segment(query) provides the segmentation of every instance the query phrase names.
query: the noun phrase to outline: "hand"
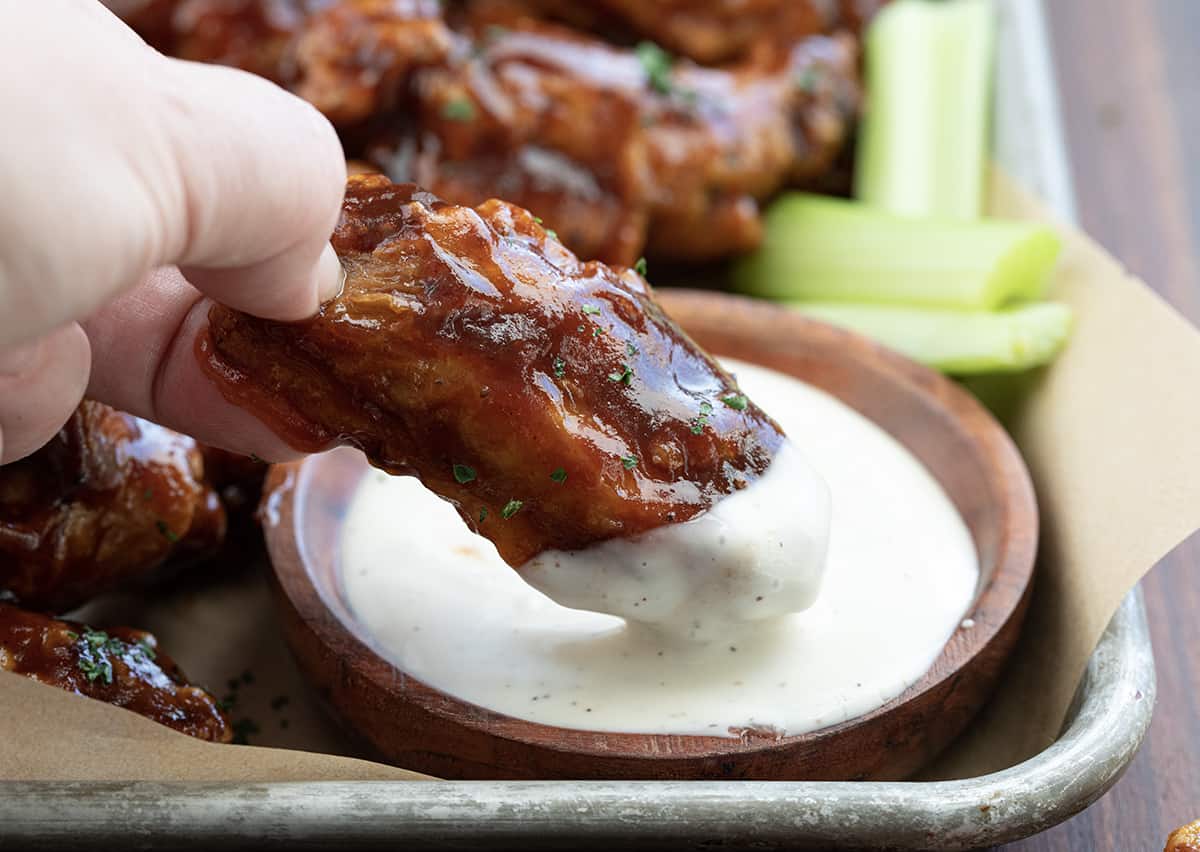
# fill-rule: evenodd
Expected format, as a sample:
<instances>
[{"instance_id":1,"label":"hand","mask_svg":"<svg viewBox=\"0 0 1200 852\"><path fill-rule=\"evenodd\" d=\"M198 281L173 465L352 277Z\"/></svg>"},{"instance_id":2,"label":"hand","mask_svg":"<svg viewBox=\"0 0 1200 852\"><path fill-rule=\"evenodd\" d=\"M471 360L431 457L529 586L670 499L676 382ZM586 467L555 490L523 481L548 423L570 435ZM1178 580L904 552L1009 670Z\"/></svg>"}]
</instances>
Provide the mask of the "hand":
<instances>
[{"instance_id":1,"label":"hand","mask_svg":"<svg viewBox=\"0 0 1200 852\"><path fill-rule=\"evenodd\" d=\"M328 242L340 208L346 173L340 144L330 124L311 107L265 80L231 69L167 59L152 50L95 0L43 0L0 5L0 255L0 464L22 457L50 439L85 395L223 447L278 460L295 455L256 419L227 403L200 369L193 349L211 298L250 313L281 320L303 319L340 288L341 268Z\"/></svg>"}]
</instances>

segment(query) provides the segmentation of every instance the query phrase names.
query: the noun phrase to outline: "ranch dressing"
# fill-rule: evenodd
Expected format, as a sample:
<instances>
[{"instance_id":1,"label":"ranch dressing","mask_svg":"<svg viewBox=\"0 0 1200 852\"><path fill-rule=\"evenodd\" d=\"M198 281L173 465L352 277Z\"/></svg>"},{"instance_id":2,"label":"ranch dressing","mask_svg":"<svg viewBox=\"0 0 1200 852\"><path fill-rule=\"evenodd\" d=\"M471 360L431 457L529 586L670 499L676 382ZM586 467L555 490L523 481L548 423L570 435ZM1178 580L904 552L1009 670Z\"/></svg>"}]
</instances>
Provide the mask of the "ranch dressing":
<instances>
[{"instance_id":1,"label":"ranch dressing","mask_svg":"<svg viewBox=\"0 0 1200 852\"><path fill-rule=\"evenodd\" d=\"M926 671L967 612L978 580L978 559L966 525L930 473L890 436L834 398L790 377L753 365L727 362L745 392L774 417L791 439L759 480L691 521L642 535L644 561L626 541L607 553L543 554L517 572L502 562L491 543L471 532L452 508L412 479L369 473L353 498L342 535L343 585L346 602L379 651L407 674L456 697L505 714L550 725L601 731L736 736L750 729L790 736L863 715L897 696ZM532 587L531 582L571 605L619 613L629 618L562 606ZM762 534L757 544L739 534L750 527ZM767 555L774 549L794 556L782 562ZM693 565L695 583L685 584L687 563ZM748 569L745 547L759 555Z\"/></svg>"}]
</instances>

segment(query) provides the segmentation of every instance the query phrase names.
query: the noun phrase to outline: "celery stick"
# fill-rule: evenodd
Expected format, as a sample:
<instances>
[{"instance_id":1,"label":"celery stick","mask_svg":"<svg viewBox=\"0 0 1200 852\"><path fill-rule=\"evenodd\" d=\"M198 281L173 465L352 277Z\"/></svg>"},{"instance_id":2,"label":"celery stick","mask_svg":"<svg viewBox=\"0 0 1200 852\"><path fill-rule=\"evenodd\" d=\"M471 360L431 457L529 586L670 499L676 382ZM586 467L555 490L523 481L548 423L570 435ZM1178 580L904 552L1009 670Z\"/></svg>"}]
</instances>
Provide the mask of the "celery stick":
<instances>
[{"instance_id":1,"label":"celery stick","mask_svg":"<svg viewBox=\"0 0 1200 852\"><path fill-rule=\"evenodd\" d=\"M881 10L865 37L866 89L869 98L860 132L856 166L855 196L868 204L900 215L974 220L982 214L985 159L987 155L995 33L995 11L990 0L898 0Z\"/></svg>"},{"instance_id":2,"label":"celery stick","mask_svg":"<svg viewBox=\"0 0 1200 852\"><path fill-rule=\"evenodd\" d=\"M1060 239L1051 228L1034 223L991 220L965 222L906 219L875 211L853 202L789 192L767 209L764 244L754 253L740 260L733 268L734 287L747 294L782 300L851 301L976 310L993 309L1010 302L1039 299L1059 253Z\"/></svg>"},{"instance_id":3,"label":"celery stick","mask_svg":"<svg viewBox=\"0 0 1200 852\"><path fill-rule=\"evenodd\" d=\"M1023 305L1000 312L973 312L825 303L801 303L794 305L804 313L818 319L857 331L916 360L946 372L959 375L1022 370L1047 363L1060 351L1069 334L1072 318L1070 309L1063 304L1046 302Z\"/></svg>"}]
</instances>

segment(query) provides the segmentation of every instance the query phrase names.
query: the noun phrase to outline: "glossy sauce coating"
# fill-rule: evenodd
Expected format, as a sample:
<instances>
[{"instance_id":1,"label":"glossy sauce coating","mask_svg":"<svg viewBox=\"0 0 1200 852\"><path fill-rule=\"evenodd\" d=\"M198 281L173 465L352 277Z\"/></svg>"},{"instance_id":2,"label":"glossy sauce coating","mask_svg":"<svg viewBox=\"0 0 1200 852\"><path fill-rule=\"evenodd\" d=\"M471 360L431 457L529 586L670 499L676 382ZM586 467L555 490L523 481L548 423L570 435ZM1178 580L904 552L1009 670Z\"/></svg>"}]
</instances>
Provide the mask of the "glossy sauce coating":
<instances>
[{"instance_id":1,"label":"glossy sauce coating","mask_svg":"<svg viewBox=\"0 0 1200 852\"><path fill-rule=\"evenodd\" d=\"M125 581L144 576L170 558L197 557L213 552L224 539L227 517L215 491L204 479L204 460L195 440L86 399L55 438L33 455L0 468L0 586L25 604L63 612Z\"/></svg>"},{"instance_id":2,"label":"glossy sauce coating","mask_svg":"<svg viewBox=\"0 0 1200 852\"><path fill-rule=\"evenodd\" d=\"M234 732L215 698L203 689L188 684L178 666L166 654L158 650L156 637L143 631L121 627L100 632L74 621L59 620L0 602L0 668L80 695L123 707L195 738L224 743L230 742Z\"/></svg>"},{"instance_id":3,"label":"glossy sauce coating","mask_svg":"<svg viewBox=\"0 0 1200 852\"><path fill-rule=\"evenodd\" d=\"M546 232L529 212L494 199L474 209L450 205L411 186L394 185L381 175L350 178L343 217L332 239L348 275L345 289L312 320L291 324L264 321L216 305L197 352L228 398L251 409L300 449L316 451L342 442L363 448L372 463L392 473L416 473L429 489L454 503L469 524L495 543L503 559L516 567L546 549L571 550L688 519L761 474L784 439L777 426L738 391L735 381L664 315L637 272L579 260Z\"/></svg>"}]
</instances>

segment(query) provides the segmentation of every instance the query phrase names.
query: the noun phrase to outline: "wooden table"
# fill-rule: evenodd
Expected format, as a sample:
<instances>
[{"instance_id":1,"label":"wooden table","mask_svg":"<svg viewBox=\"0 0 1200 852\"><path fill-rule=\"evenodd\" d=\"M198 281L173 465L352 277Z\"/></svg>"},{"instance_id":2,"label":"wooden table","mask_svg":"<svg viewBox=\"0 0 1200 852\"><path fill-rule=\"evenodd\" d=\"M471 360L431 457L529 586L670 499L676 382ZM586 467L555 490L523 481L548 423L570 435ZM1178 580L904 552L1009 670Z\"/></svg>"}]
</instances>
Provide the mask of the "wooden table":
<instances>
[{"instance_id":1,"label":"wooden table","mask_svg":"<svg viewBox=\"0 0 1200 852\"><path fill-rule=\"evenodd\" d=\"M1200 158L1196 155L1200 129L1200 3L1195 0L1046 0L1081 225L1192 321L1200 324ZM1199 535L1180 546L1149 575L1144 587L1157 661L1158 701L1148 740L1124 777L1104 799L1072 820L1035 838L1003 847L1006 852L1060 852L1067 850L1136 852L1161 849L1169 830L1200 815L1200 566Z\"/></svg>"}]
</instances>

